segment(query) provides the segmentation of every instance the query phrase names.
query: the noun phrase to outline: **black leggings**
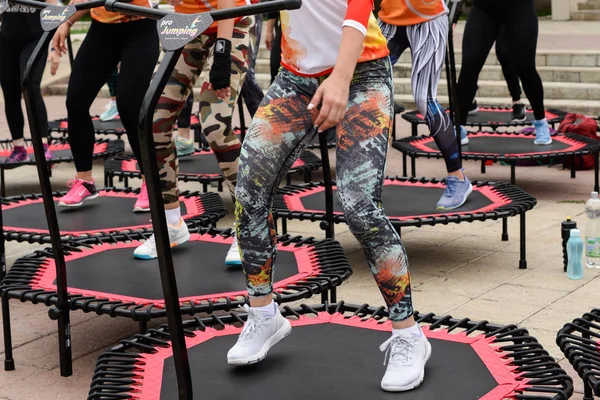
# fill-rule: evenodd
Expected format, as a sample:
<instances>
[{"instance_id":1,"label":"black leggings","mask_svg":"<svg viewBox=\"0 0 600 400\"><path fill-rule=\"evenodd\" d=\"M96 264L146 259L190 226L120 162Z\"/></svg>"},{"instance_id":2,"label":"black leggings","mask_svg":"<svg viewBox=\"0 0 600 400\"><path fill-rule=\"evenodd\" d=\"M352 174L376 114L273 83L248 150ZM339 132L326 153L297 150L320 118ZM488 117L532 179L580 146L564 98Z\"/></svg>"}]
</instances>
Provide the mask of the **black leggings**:
<instances>
[{"instance_id":1,"label":"black leggings","mask_svg":"<svg viewBox=\"0 0 600 400\"><path fill-rule=\"evenodd\" d=\"M6 38L0 36L0 82L4 96L5 106L5 113L12 139L16 140L24 138L24 117L21 100L22 98L22 89L21 85L26 65L33 51L39 40L39 38L30 41L14 40ZM48 137L48 121L46 107L41 93L40 86L44 70L46 63L47 53L45 53L39 66L35 71L33 79L34 87L33 98L35 102L37 113L34 117L39 131L43 137Z\"/></svg>"},{"instance_id":2,"label":"black leggings","mask_svg":"<svg viewBox=\"0 0 600 400\"><path fill-rule=\"evenodd\" d=\"M458 91L462 124L466 122L470 106L475 96L479 75L492 46L498 35L499 28L505 27L510 57L512 59L526 95L532 106L536 121L545 118L543 85L540 77L536 69L536 53L538 33L538 19L535 10L533 0L475 0L467 21L463 38L463 55L462 66L458 83Z\"/></svg>"},{"instance_id":3,"label":"black leggings","mask_svg":"<svg viewBox=\"0 0 600 400\"><path fill-rule=\"evenodd\" d=\"M94 20L75 58L69 82L66 102L68 115L69 139L77 171L91 171L95 136L89 110L98 93L118 64L121 63L118 76L116 98L120 117L127 134L130 145L139 163L141 163L138 135L139 116L142 102L150 83L159 54L159 45L156 24L153 20L144 19L126 23L106 24Z\"/></svg>"},{"instance_id":4,"label":"black leggings","mask_svg":"<svg viewBox=\"0 0 600 400\"><path fill-rule=\"evenodd\" d=\"M518 73L514 64L510 56L510 47L504 27L499 30L496 42L496 55L500 63L505 81L506 81L509 92L513 101L520 101L522 92L521 90Z\"/></svg>"}]
</instances>

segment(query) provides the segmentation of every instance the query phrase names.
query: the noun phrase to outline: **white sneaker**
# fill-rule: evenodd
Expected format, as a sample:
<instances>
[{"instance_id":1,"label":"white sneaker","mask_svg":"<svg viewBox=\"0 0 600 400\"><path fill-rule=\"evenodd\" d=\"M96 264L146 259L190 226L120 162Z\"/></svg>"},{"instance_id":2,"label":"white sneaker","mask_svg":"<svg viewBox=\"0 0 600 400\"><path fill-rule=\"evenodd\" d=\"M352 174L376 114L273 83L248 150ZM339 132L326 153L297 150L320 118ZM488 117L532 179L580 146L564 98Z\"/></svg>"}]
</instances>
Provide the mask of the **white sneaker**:
<instances>
[{"instance_id":1,"label":"white sneaker","mask_svg":"<svg viewBox=\"0 0 600 400\"><path fill-rule=\"evenodd\" d=\"M181 218L180 221L179 226L168 225L168 230L170 246L172 248L185 243L190 239L190 234L187 225ZM155 238L154 234L141 245L134 250L134 258L146 260L156 259L157 257Z\"/></svg>"},{"instance_id":2,"label":"white sneaker","mask_svg":"<svg viewBox=\"0 0 600 400\"><path fill-rule=\"evenodd\" d=\"M387 367L386 372L381 382L381 388L385 391L394 392L398 392L411 390L419 386L424 381L424 375L425 365L431 355L432 350L431 345L423 334L420 338L407 338L403 336L393 336L380 346L380 350L385 353L385 357L384 366L387 361Z\"/></svg>"},{"instance_id":3,"label":"white sneaker","mask_svg":"<svg viewBox=\"0 0 600 400\"><path fill-rule=\"evenodd\" d=\"M227 355L228 364L235 365L246 365L256 363L264 359L271 348L290 334L291 330L291 325L289 321L282 316L278 308L275 317L271 318L266 318L260 311L244 305L244 309L248 312L248 319L235 345L229 351Z\"/></svg>"},{"instance_id":4,"label":"white sneaker","mask_svg":"<svg viewBox=\"0 0 600 400\"><path fill-rule=\"evenodd\" d=\"M242 264L239 247L237 241L237 237L235 236L232 244L226 256L225 263L225 265L230 266L241 266Z\"/></svg>"}]
</instances>

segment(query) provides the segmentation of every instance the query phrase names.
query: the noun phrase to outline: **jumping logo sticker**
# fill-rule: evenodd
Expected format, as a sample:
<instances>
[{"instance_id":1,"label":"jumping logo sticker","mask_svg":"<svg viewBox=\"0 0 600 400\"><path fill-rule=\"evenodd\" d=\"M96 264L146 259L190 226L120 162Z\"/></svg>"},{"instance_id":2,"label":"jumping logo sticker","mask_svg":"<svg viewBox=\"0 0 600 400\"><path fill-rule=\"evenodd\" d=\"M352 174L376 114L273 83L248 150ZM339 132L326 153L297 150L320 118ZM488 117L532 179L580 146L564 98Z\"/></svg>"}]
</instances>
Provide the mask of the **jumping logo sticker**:
<instances>
[{"instance_id":1,"label":"jumping logo sticker","mask_svg":"<svg viewBox=\"0 0 600 400\"><path fill-rule=\"evenodd\" d=\"M9 7L8 2L6 1L0 1L0 15L6 11Z\"/></svg>"},{"instance_id":2,"label":"jumping logo sticker","mask_svg":"<svg viewBox=\"0 0 600 400\"><path fill-rule=\"evenodd\" d=\"M76 9L74 5L62 6L53 5L49 5L41 11L40 19L42 28L45 31L51 31L59 26L76 13Z\"/></svg>"},{"instance_id":3,"label":"jumping logo sticker","mask_svg":"<svg viewBox=\"0 0 600 400\"><path fill-rule=\"evenodd\" d=\"M164 17L157 24L159 36L163 47L166 51L173 51L183 47L198 37L207 29L212 25L213 21L212 17L207 12L202 14L185 15L181 14L171 14Z\"/></svg>"}]
</instances>

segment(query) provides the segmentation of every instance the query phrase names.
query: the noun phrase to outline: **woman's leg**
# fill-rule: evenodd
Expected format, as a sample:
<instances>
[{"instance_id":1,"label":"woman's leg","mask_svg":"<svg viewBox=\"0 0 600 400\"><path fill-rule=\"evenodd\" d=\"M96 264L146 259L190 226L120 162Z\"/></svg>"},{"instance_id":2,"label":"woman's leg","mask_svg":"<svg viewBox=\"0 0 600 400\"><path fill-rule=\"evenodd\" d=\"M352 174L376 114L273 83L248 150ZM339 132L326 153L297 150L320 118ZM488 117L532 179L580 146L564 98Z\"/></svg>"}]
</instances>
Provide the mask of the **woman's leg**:
<instances>
[{"instance_id":1,"label":"woman's leg","mask_svg":"<svg viewBox=\"0 0 600 400\"><path fill-rule=\"evenodd\" d=\"M190 128L194 97L193 92L191 92L185 103L181 111L177 120L177 134L175 137L175 145L178 156L184 156L192 154L195 152L194 143L194 139L190 137Z\"/></svg>"},{"instance_id":2,"label":"woman's leg","mask_svg":"<svg viewBox=\"0 0 600 400\"><path fill-rule=\"evenodd\" d=\"M504 21L511 59L520 61L515 65L525 93L533 109L535 121L536 135L535 144L546 145L552 143L548 125L545 117L544 92L542 81L536 69L536 56L538 33L538 20L534 5L533 0L509 0L504 3Z\"/></svg>"},{"instance_id":3,"label":"woman's leg","mask_svg":"<svg viewBox=\"0 0 600 400\"><path fill-rule=\"evenodd\" d=\"M159 43L155 20L144 19L123 24L124 35L127 39L121 51L120 57L121 65L117 83L117 102L122 123L127 133L129 143L143 174L143 169L140 152L138 131L141 107L152 77L159 55Z\"/></svg>"},{"instance_id":4,"label":"woman's leg","mask_svg":"<svg viewBox=\"0 0 600 400\"><path fill-rule=\"evenodd\" d=\"M501 66L504 78L506 82L513 102L519 102L522 94L517 71L510 55L510 45L506 36L506 32L504 26L499 29L496 41L496 54Z\"/></svg>"},{"instance_id":5,"label":"woman's leg","mask_svg":"<svg viewBox=\"0 0 600 400\"><path fill-rule=\"evenodd\" d=\"M424 115L432 137L444 158L448 175L447 186L445 191L437 205L438 209L448 210L457 208L464 204L472 190L471 184L462 171L462 161L459 157L457 140L453 123L443 107L439 103L437 99L437 90L444 62L448 32L448 20L445 14L436 19L407 27L406 32L411 48L413 64L411 76L413 96L420 112Z\"/></svg>"},{"instance_id":6,"label":"woman's leg","mask_svg":"<svg viewBox=\"0 0 600 400\"><path fill-rule=\"evenodd\" d=\"M306 133L313 127L316 111L308 112L307 107L318 86L317 79L298 77L283 69L267 93L252 122L244 142L240 160L239 179L236 192L237 201L236 206L237 236L250 300L250 318L245 327L260 326L260 334L252 342L245 340L246 327L238 342L229 352L227 357L230 364L241 365L258 361L264 357L269 348L285 337L291 329L286 319L281 316L272 299L273 283L273 270L276 253L276 230L271 211L273 197L279 185L294 162L314 136ZM263 346L268 341L270 345Z\"/></svg>"},{"instance_id":7,"label":"woman's leg","mask_svg":"<svg viewBox=\"0 0 600 400\"><path fill-rule=\"evenodd\" d=\"M373 62L358 64L350 91L348 108L344 119L338 128L338 144L336 150L337 187L340 200L351 232L361 244L366 260L387 305L392 323L392 336L379 348L386 352L388 368L381 382L382 389L389 391L411 390L423 381L425 365L431 354L431 346L414 320L410 277L406 252L399 236L384 211L382 196L389 136L393 117L393 87L391 65L387 60L378 60Z\"/></svg>"},{"instance_id":8,"label":"woman's leg","mask_svg":"<svg viewBox=\"0 0 600 400\"><path fill-rule=\"evenodd\" d=\"M231 96L224 100L218 98L214 90L210 90L208 80L203 83L200 96L200 112L203 131L211 148L215 154L231 195L234 196L238 170L238 161L241 147L241 143L232 128L232 121L233 113L249 63L248 54L248 49L252 40L250 31L254 23L254 17L246 17L235 24L231 50L232 64L232 72L230 82ZM212 52L204 68L204 72L207 77L212 66Z\"/></svg>"},{"instance_id":9,"label":"woman's leg","mask_svg":"<svg viewBox=\"0 0 600 400\"><path fill-rule=\"evenodd\" d=\"M482 8L487 0L481 0L473 3L465 28L462 47L463 53L462 65L458 81L457 88L459 100L459 107L461 118L461 125L466 123L468 117L468 113L474 98L477 91L477 84L481 70L485 63L493 44L497 37L498 25L494 16L494 12L487 9Z\"/></svg>"},{"instance_id":10,"label":"woman's leg","mask_svg":"<svg viewBox=\"0 0 600 400\"><path fill-rule=\"evenodd\" d=\"M249 56L249 66L246 73L246 77L242 84L241 95L252 118L254 116L264 96L262 89L256 80L255 71L255 67L259 49L263 22L262 15L256 15L256 22L252 30L251 35L255 37L249 48L251 53Z\"/></svg>"},{"instance_id":11,"label":"woman's leg","mask_svg":"<svg viewBox=\"0 0 600 400\"><path fill-rule=\"evenodd\" d=\"M22 52L25 42L11 40L0 36L0 83L4 98L5 114L12 140L13 140L13 150L11 154L5 161L11 163L22 162L28 160L28 155L24 145L24 116L21 104L21 73L20 56Z\"/></svg>"},{"instance_id":12,"label":"woman's leg","mask_svg":"<svg viewBox=\"0 0 600 400\"><path fill-rule=\"evenodd\" d=\"M172 246L184 244L190 237L186 224L182 221L179 201L179 193L177 184L179 168L177 153L172 140L173 126L186 101L189 97L207 59L209 46L205 43L210 39L206 34L202 36L185 46L167 83L158 102L153 119L153 133L159 172L160 183L169 231L169 238ZM152 237L134 251L134 257L141 259L156 259L157 253L154 238Z\"/></svg>"},{"instance_id":13,"label":"woman's leg","mask_svg":"<svg viewBox=\"0 0 600 400\"><path fill-rule=\"evenodd\" d=\"M107 85L109 89L109 94L111 98L110 102L107 104L106 109L100 116L100 120L105 121L112 120L119 117L116 101L117 91L117 86L119 71L117 66L112 72L107 81Z\"/></svg>"},{"instance_id":14,"label":"woman's leg","mask_svg":"<svg viewBox=\"0 0 600 400\"><path fill-rule=\"evenodd\" d=\"M83 201L95 198L97 194L92 175L93 151L95 136L89 110L98 93L119 61L121 38L114 34L114 26L93 21L91 26L80 48L74 61L68 87L66 103L69 132L68 137L77 173L76 178L71 185L71 189L59 202L60 206L76 207L81 205Z\"/></svg>"},{"instance_id":15,"label":"woman's leg","mask_svg":"<svg viewBox=\"0 0 600 400\"><path fill-rule=\"evenodd\" d=\"M397 26L388 24L378 19L378 24L387 42L389 53L390 51L390 58L392 65L395 65L405 50L410 46L408 38L406 34L406 26Z\"/></svg>"}]
</instances>

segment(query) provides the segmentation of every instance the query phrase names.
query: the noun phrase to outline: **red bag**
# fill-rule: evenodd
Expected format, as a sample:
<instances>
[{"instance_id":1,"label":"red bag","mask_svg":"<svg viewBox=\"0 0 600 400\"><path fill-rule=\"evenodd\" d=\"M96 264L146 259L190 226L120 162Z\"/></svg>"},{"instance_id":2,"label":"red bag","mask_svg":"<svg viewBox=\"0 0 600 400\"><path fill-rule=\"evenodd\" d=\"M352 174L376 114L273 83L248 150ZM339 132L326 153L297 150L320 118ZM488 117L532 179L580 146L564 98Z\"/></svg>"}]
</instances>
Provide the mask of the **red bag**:
<instances>
[{"instance_id":1,"label":"red bag","mask_svg":"<svg viewBox=\"0 0 600 400\"><path fill-rule=\"evenodd\" d=\"M597 121L579 114L567 114L557 130L562 133L571 133L585 136L594 140L600 140L597 134L598 128ZM575 170L589 170L594 168L595 159L594 155L576 156L575 159ZM563 167L570 169L573 162L573 157L566 157L563 162Z\"/></svg>"}]
</instances>

